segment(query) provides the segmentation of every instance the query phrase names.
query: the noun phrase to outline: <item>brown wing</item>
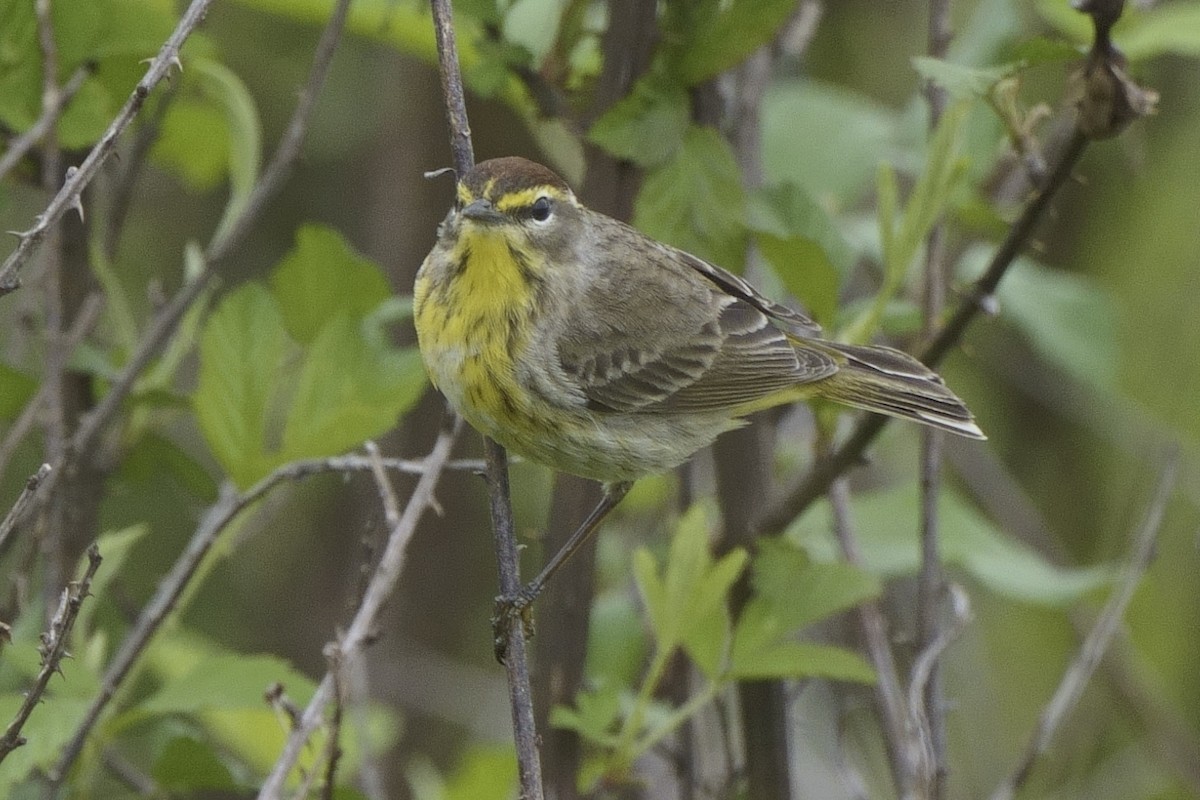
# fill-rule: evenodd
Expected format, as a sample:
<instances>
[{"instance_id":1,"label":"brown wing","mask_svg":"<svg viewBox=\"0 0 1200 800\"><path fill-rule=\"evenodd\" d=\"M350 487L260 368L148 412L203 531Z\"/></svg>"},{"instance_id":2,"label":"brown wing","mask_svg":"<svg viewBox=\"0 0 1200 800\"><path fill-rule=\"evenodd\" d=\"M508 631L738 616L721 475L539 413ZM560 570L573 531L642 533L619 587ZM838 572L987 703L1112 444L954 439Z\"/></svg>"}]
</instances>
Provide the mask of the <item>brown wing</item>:
<instances>
[{"instance_id":1,"label":"brown wing","mask_svg":"<svg viewBox=\"0 0 1200 800\"><path fill-rule=\"evenodd\" d=\"M785 387L825 377L837 370L833 357L818 351L797 352L779 326L775 306L735 276L709 265L712 276L680 261L675 252L665 248L646 254L637 271L638 284L619 281L620 269L601 269L594 276L581 303L590 313L569 318L559 339L559 364L596 411L657 413L722 410L756 400ZM733 285L745 288L733 293L717 280Z\"/></svg>"}]
</instances>

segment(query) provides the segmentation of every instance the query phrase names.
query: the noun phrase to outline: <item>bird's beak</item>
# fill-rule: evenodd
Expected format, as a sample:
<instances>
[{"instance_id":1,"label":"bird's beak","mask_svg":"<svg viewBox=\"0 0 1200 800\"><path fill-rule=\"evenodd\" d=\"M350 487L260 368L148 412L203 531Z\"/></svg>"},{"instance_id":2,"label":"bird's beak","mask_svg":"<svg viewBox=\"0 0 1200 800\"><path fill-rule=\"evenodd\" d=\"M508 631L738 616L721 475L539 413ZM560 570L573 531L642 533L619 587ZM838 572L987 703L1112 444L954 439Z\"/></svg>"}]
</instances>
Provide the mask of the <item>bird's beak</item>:
<instances>
[{"instance_id":1,"label":"bird's beak","mask_svg":"<svg viewBox=\"0 0 1200 800\"><path fill-rule=\"evenodd\" d=\"M470 203L464 207L461 211L462 216L473 221L485 224L496 224L505 221L504 215L497 211L493 206L489 200L481 199Z\"/></svg>"}]
</instances>

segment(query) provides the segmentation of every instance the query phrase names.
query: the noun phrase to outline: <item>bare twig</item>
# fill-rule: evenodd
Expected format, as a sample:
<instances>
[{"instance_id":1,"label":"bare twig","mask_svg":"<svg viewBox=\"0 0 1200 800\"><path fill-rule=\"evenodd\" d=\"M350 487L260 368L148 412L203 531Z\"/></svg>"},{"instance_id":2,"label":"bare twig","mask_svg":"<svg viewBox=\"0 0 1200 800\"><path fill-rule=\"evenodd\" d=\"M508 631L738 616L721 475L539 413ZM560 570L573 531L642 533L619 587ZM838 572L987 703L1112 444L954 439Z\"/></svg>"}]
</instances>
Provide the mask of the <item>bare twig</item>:
<instances>
[{"instance_id":1,"label":"bare twig","mask_svg":"<svg viewBox=\"0 0 1200 800\"><path fill-rule=\"evenodd\" d=\"M881 722L885 733L884 740L888 748L895 785L903 796L905 788L911 785L919 763L926 760L925 748L915 733L913 722L909 714L899 674L888 639L886 620L878 602L868 601L858 605L857 614L867 653L877 675L876 689ZM833 516L833 529L844 559L849 563L864 569L864 560L855 535L850 517L849 491L845 479L836 479L829 487L829 500Z\"/></svg>"},{"instance_id":2,"label":"bare twig","mask_svg":"<svg viewBox=\"0 0 1200 800\"><path fill-rule=\"evenodd\" d=\"M966 329L979 313L991 307L994 292L1016 257L1028 242L1047 209L1052 198L1065 183L1090 141L1076 129L1055 161L1055 166L1045 183L1034 195L997 250L984 274L972 287L951 318L917 357L927 365L935 366L957 345ZM766 534L779 533L826 491L834 479L862 460L864 452L883 428L889 418L877 415L867 415L860 420L850 435L840 446L816 462L805 477L782 498L764 513L758 523L759 529Z\"/></svg>"},{"instance_id":3,"label":"bare twig","mask_svg":"<svg viewBox=\"0 0 1200 800\"><path fill-rule=\"evenodd\" d=\"M941 562L938 504L941 491L941 470L944 433L931 428L922 428L919 463L921 566L918 577L916 647L924 654L942 651L934 644L943 641L941 619L941 599L943 595L943 572ZM921 680L923 704L909 712L923 720L930 734L933 763L932 781L926 794L932 800L941 800L945 795L946 755L944 707L942 685L938 660L934 658L928 661L928 672ZM927 237L923 281L923 335L934 337L945 301L946 235L943 219L934 223ZM945 58L952 35L950 24L950 0L929 0L927 53L934 58ZM932 135L946 107L947 92L931 80L924 89L930 112L929 127ZM915 674L911 676L910 685L917 683Z\"/></svg>"},{"instance_id":4,"label":"bare twig","mask_svg":"<svg viewBox=\"0 0 1200 800\"><path fill-rule=\"evenodd\" d=\"M328 73L332 58L343 29L349 0L339 0L318 42L307 80L301 91L291 119L271 160L260 176L238 218L210 243L204 255L204 266L199 275L181 287L152 320L130 357L99 403L80 420L63 463L55 465L47 490L52 490L63 465L78 457L90 457L100 436L112 420L138 379L173 333L186 312L217 276L219 264L243 238L287 175L298 156L316 99ZM194 0L185 17L191 14L201 0Z\"/></svg>"},{"instance_id":5,"label":"bare twig","mask_svg":"<svg viewBox=\"0 0 1200 800\"><path fill-rule=\"evenodd\" d=\"M993 793L992 800L1011 800L1026 780L1038 758L1047 750L1056 732L1067 715L1077 704L1119 627L1125 611L1153 555L1157 538L1178 473L1179 455L1177 451L1169 455L1143 522L1135 536L1130 558L1115 588L1050 700L1044 709L1022 755L1012 773Z\"/></svg>"},{"instance_id":6,"label":"bare twig","mask_svg":"<svg viewBox=\"0 0 1200 800\"><path fill-rule=\"evenodd\" d=\"M48 391L48 382L43 382L17 418L5 433L0 445L0 478L2 478L17 447L32 427L45 402ZM97 292L90 295L81 306L65 336L63 347L65 360L69 360L74 350L95 325L104 307L104 295ZM0 539L0 554L3 553L2 539Z\"/></svg>"},{"instance_id":7,"label":"bare twig","mask_svg":"<svg viewBox=\"0 0 1200 800\"><path fill-rule=\"evenodd\" d=\"M343 752L340 746L340 738L345 705L347 698L347 689L343 672L345 658L337 644L332 644L325 648L333 685L333 709L331 715L325 750L325 762L326 766L321 791L321 800L333 800L337 770ZM380 480L380 475L376 474L376 481ZM379 455L376 449L373 454Z\"/></svg>"},{"instance_id":8,"label":"bare twig","mask_svg":"<svg viewBox=\"0 0 1200 800\"><path fill-rule=\"evenodd\" d=\"M375 638L374 629L379 612L392 593L402 570L407 545L424 511L433 505L433 493L448 461L449 453L461 427L461 422L455 419L451 428L442 431L425 461L425 468L403 512L399 514L394 492L379 468L375 473L389 527L387 544L354 618L338 642L343 664L351 664ZM326 708L333 699L336 684L332 672L327 672L297 723L284 749L258 794L258 800L276 800L281 797L285 781L309 738L322 722Z\"/></svg>"},{"instance_id":9,"label":"bare twig","mask_svg":"<svg viewBox=\"0 0 1200 800\"><path fill-rule=\"evenodd\" d=\"M107 668L100 689L72 738L48 774L52 784L61 782L80 752L87 737L149 643L173 609L221 533L241 512L263 497L279 484L330 471L360 471L371 468L365 462L345 457L291 463L279 468L239 496L228 483L222 487L220 496L201 521L188 545L159 585L154 595L144 608ZM427 458L417 470L425 481L431 469L444 470L445 463Z\"/></svg>"},{"instance_id":10,"label":"bare twig","mask_svg":"<svg viewBox=\"0 0 1200 800\"><path fill-rule=\"evenodd\" d=\"M59 606L52 619L48 630L42 634L40 650L42 658L42 664L33 686L27 694L16 716L0 738L0 761L4 760L11 752L25 743L20 731L40 701L53 674L61 672L60 663L67 653L66 645L84 598L88 597L91 583L102 560L97 547L93 545L87 550L88 564L82 577L63 589Z\"/></svg>"},{"instance_id":11,"label":"bare twig","mask_svg":"<svg viewBox=\"0 0 1200 800\"><path fill-rule=\"evenodd\" d=\"M62 113L77 93L85 81L94 72L95 66L92 62L78 66L54 98L55 102L43 110L41 115L28 130L11 140L8 147L0 158L0 178L4 177L22 158L34 148L57 122Z\"/></svg>"},{"instance_id":12,"label":"bare twig","mask_svg":"<svg viewBox=\"0 0 1200 800\"><path fill-rule=\"evenodd\" d=\"M173 32L151 62L146 72L119 113L82 163L68 178L46 208L37 218L33 227L22 233L17 247L0 267L0 296L15 290L20 286L19 271L40 245L47 231L67 210L76 206L84 189L94 178L114 147L116 141L136 116L149 94L168 73L172 66L179 63L179 49L204 17L212 0L193 0Z\"/></svg>"},{"instance_id":13,"label":"bare twig","mask_svg":"<svg viewBox=\"0 0 1200 800\"><path fill-rule=\"evenodd\" d=\"M22 516L24 511L33 500L35 495L47 476L52 470L50 465L44 463L27 481L25 486L8 512L0 522L0 554L4 551L5 543L15 527L17 520Z\"/></svg>"},{"instance_id":14,"label":"bare twig","mask_svg":"<svg viewBox=\"0 0 1200 800\"><path fill-rule=\"evenodd\" d=\"M521 615L513 614L507 621L502 642L496 642L497 652L505 653L504 662L508 679L522 800L540 800L543 796L540 759L533 708L524 623ZM453 25L453 15L449 0L431 0L441 79L455 170L460 178L475 165ZM503 447L485 436L485 447L492 528L497 557L500 596L515 597L521 588L519 556L514 529L508 481L507 456Z\"/></svg>"}]
</instances>

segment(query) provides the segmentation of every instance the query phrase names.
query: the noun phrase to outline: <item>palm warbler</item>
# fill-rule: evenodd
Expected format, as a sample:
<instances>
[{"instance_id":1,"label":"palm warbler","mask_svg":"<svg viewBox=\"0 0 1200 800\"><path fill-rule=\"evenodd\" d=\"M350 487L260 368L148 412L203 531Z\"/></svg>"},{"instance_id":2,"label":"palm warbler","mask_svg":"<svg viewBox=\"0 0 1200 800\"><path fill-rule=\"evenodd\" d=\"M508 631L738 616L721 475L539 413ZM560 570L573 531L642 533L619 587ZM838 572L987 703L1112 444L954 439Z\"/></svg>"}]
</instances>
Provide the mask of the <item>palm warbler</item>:
<instances>
[{"instance_id":1,"label":"palm warbler","mask_svg":"<svg viewBox=\"0 0 1200 800\"><path fill-rule=\"evenodd\" d=\"M433 382L473 427L515 452L552 468L605 482L607 498L572 540L583 539L639 476L673 469L752 412L803 399L818 398L908 419L968 437L985 438L964 405L931 369L892 348L843 344L819 338L819 326L800 314L768 299L742 279L699 258L649 238L632 227L581 205L563 179L545 167L519 157L483 161L458 180L456 203L438 229L438 240L419 270L414 291L416 327L425 364ZM569 553L560 553L529 588L531 595Z\"/></svg>"}]
</instances>

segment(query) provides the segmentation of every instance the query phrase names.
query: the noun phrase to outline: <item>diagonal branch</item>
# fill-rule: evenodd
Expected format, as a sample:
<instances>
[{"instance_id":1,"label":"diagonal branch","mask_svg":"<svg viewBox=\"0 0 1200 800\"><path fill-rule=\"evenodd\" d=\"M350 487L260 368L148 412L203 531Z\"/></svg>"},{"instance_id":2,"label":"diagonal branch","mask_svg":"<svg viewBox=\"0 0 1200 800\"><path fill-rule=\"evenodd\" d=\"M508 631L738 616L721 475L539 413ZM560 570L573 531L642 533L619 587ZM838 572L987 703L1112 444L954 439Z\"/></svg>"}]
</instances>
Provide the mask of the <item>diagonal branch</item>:
<instances>
[{"instance_id":1,"label":"diagonal branch","mask_svg":"<svg viewBox=\"0 0 1200 800\"><path fill-rule=\"evenodd\" d=\"M993 304L993 295L1001 280L1032 236L1055 194L1065 185L1090 140L1077 128L1056 160L1053 171L1025 208L994 255L985 273L972 287L953 315L917 357L929 366L935 366L958 344L970 323ZM863 417L843 444L814 464L807 475L781 499L765 511L757 523L763 534L779 534L797 517L826 492L831 483L848 469L862 461L866 450L890 419L875 414Z\"/></svg>"},{"instance_id":2,"label":"diagonal branch","mask_svg":"<svg viewBox=\"0 0 1200 800\"><path fill-rule=\"evenodd\" d=\"M19 271L38 248L51 226L69 209L77 205L84 189L92 181L107 158L113 151L116 141L137 115L149 94L168 74L173 65L179 65L179 50L185 41L204 18L213 0L193 0L173 32L153 59L144 75L121 110L80 166L69 175L63 185L30 229L21 233L19 244L0 267L0 297L20 287Z\"/></svg>"},{"instance_id":3,"label":"diagonal branch","mask_svg":"<svg viewBox=\"0 0 1200 800\"><path fill-rule=\"evenodd\" d=\"M102 560L98 550L94 544L87 550L88 566L80 580L63 589L60 604L50 623L49 630L42 634L41 644L42 664L33 686L27 693L18 713L0 738L0 761L4 760L12 751L26 743L20 732L41 699L52 676L59 672L62 659L67 656L66 645L84 599L90 595L89 589Z\"/></svg>"},{"instance_id":4,"label":"diagonal branch","mask_svg":"<svg viewBox=\"0 0 1200 800\"><path fill-rule=\"evenodd\" d=\"M87 78L95 72L95 64L88 63L78 67L54 97L54 101L42 114L28 130L11 140L8 147L0 158L0 178L7 174L21 159L37 145L56 123L67 106L77 93Z\"/></svg>"},{"instance_id":5,"label":"diagonal branch","mask_svg":"<svg viewBox=\"0 0 1200 800\"><path fill-rule=\"evenodd\" d=\"M335 645L340 665L350 665L374 639L376 620L383 606L393 592L402 570L407 546L425 510L434 506L434 491L448 461L451 449L461 428L461 420L454 418L451 426L442 431L425 461L425 468L402 514L394 493L383 472L382 462L377 460L374 473L384 507L389 531L387 544L356 613L348 628ZM282 797L285 781L311 736L323 722L326 707L335 699L337 665L333 662L293 729L282 753L259 792L257 800L277 800Z\"/></svg>"},{"instance_id":6,"label":"diagonal branch","mask_svg":"<svg viewBox=\"0 0 1200 800\"><path fill-rule=\"evenodd\" d=\"M991 800L1012 800L1027 778L1037 760L1049 747L1059 727L1069 712L1076 707L1091 678L1118 630L1126 609L1155 551L1155 546L1169 500L1175 485L1179 464L1179 455L1177 450L1169 455L1143 522L1135 537L1131 556L1116 587L1041 715L1022 756L1011 774L994 792Z\"/></svg>"}]
</instances>

